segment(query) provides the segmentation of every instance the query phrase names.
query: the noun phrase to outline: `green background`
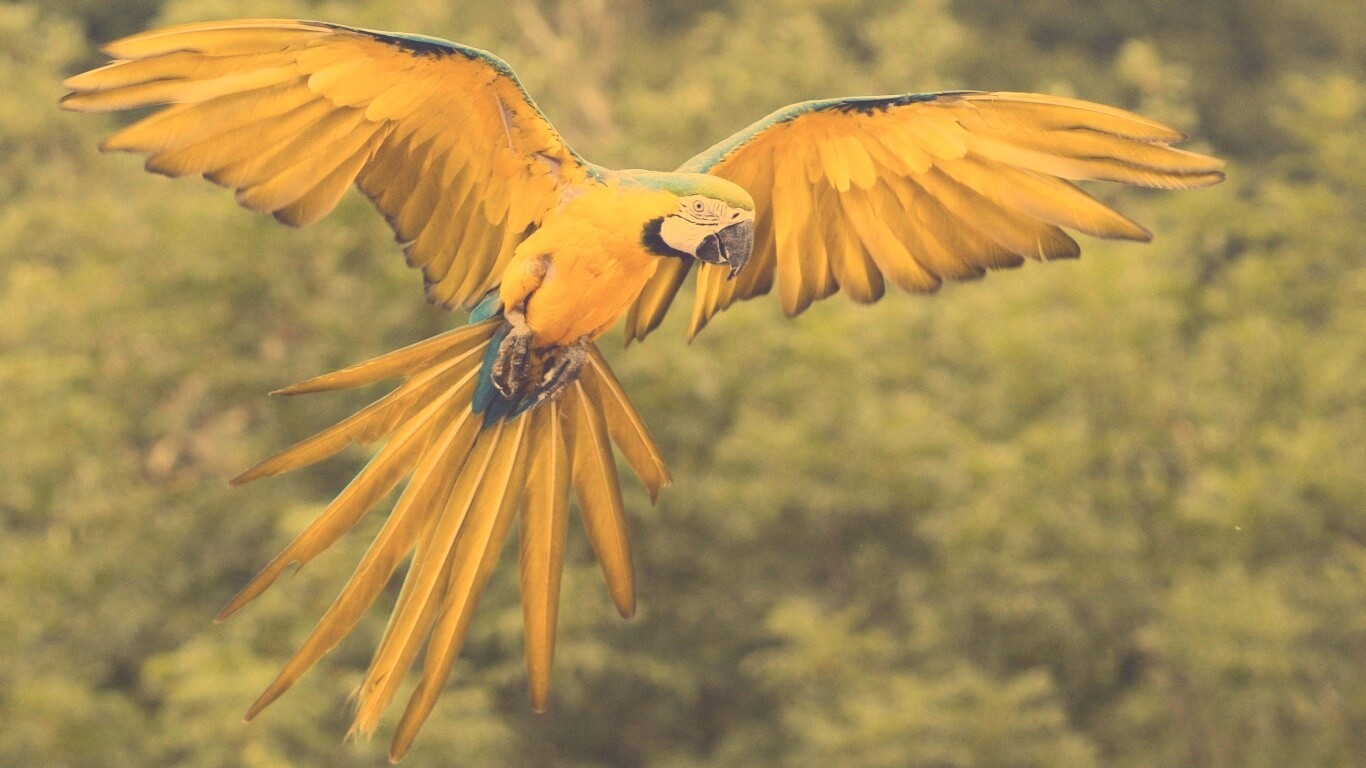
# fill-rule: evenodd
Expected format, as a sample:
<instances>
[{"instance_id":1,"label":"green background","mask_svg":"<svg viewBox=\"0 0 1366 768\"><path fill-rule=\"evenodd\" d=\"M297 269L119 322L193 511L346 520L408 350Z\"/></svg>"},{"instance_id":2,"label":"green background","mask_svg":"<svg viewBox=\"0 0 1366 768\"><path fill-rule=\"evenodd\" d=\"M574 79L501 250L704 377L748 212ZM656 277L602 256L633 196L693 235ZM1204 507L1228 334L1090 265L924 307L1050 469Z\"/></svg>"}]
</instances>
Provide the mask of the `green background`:
<instances>
[{"instance_id":1,"label":"green background","mask_svg":"<svg viewBox=\"0 0 1366 768\"><path fill-rule=\"evenodd\" d=\"M1084 241L1085 257L860 308L838 296L787 322L771 298L733 308L687 346L680 312L643 345L605 344L678 479L655 507L633 481L627 488L642 608L633 622L615 617L578 525L573 525L550 714L532 715L525 691L513 545L491 586L449 687L405 766L773 766L1317 768L1366 764L1366 248L1366 17L1355 0L1154 0L1101 4L1072 0L665 0L327 2L55 0L0 5L0 766L369 766L383 763L394 715L372 743L345 743L347 702L383 626L383 609L251 726L239 717L323 611L360 554L379 517L225 625L210 624L214 612L335 493L366 458L360 450L294 476L229 491L225 479L257 459L338 419L375 392L273 401L264 392L425 337L460 320L428 308L380 218L355 194L327 221L301 233L237 208L220 188L143 174L136 159L94 151L116 120L59 112L61 77L100 62L94 44L159 23L246 16L300 16L453 38L506 57L572 145L604 166L668 168L777 106L808 98L964 87L1047 91L1125 106L1181 127L1231 164L1225 185L1183 194L1096 188L1158 235L1152 246Z\"/></svg>"}]
</instances>

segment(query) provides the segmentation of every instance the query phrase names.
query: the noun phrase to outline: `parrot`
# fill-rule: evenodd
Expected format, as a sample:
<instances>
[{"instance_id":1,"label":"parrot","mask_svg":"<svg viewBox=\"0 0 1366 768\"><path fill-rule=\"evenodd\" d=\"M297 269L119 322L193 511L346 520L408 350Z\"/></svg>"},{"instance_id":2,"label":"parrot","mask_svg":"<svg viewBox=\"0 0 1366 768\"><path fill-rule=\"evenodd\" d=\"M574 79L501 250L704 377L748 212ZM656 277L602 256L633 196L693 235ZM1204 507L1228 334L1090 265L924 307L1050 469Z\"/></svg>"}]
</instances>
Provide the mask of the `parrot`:
<instances>
[{"instance_id":1,"label":"parrot","mask_svg":"<svg viewBox=\"0 0 1366 768\"><path fill-rule=\"evenodd\" d=\"M1129 111L1062 96L968 90L812 100L779 109L668 172L608 169L585 160L565 143L505 61L486 51L433 37L368 30L314 20L250 19L171 26L118 39L101 48L113 61L65 80L62 107L86 113L157 107L108 136L100 149L146 155L146 170L171 177L199 176L234 191L238 204L298 228L324 219L354 184L383 215L411 266L421 271L428 302L468 313L468 321L430 339L277 391L288 396L396 381L394 389L346 419L268 458L230 481L235 485L313 465L353 445L378 446L364 468L217 616L222 621L336 542L401 484L402 490L351 578L276 678L246 712L249 721L285 692L353 629L407 561L392 613L355 696L354 734L371 735L421 654L420 676L396 727L389 758L396 763L408 751L451 674L482 592L516 520L527 681L533 710L547 708L571 496L617 612L635 613L635 577L616 455L641 480L653 504L671 480L660 450L596 343L620 322L628 345L657 329L691 272L695 275L688 339L733 302L775 293L788 317L840 291L857 303L877 302L890 285L915 294L1026 262L1079 257L1071 230L1099 238L1149 241L1151 233L1072 183L1088 179L1183 191L1223 180L1221 160L1170 146L1186 135Z\"/></svg>"}]
</instances>

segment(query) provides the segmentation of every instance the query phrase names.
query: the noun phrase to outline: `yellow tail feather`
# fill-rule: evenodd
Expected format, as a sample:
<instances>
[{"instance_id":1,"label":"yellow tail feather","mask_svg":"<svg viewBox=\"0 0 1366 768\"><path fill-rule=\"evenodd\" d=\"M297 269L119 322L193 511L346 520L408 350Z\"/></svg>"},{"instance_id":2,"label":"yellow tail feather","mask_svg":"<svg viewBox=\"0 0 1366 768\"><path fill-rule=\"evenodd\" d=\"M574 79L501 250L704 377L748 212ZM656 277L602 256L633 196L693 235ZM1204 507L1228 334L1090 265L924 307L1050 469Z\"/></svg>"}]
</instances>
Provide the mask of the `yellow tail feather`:
<instances>
[{"instance_id":1,"label":"yellow tail feather","mask_svg":"<svg viewBox=\"0 0 1366 768\"><path fill-rule=\"evenodd\" d=\"M384 446L350 485L221 612L220 621L265 591L292 564L303 564L336 541L406 478L406 485L388 519L339 596L273 682L247 711L250 720L289 688L354 627L409 555L411 560L397 604L355 699L358 710L352 732L371 733L424 646L423 675L403 714L390 755L395 760L405 754L437 700L463 644L471 618L517 514L521 514L521 583L526 631L526 661L532 704L540 712L546 705L554 647L564 543L571 487L617 611L629 617L635 609L634 581L626 522L613 444L644 483L652 499L671 482L656 445L602 355L593 347L581 377L557 400L485 427L470 406L484 356L499 319L455 330L346 369L285 388L282 395L356 387L399 376L404 380L393 391L339 424L280 453L239 476L235 483L292 470L325 459L350 444L383 439Z\"/></svg>"}]
</instances>

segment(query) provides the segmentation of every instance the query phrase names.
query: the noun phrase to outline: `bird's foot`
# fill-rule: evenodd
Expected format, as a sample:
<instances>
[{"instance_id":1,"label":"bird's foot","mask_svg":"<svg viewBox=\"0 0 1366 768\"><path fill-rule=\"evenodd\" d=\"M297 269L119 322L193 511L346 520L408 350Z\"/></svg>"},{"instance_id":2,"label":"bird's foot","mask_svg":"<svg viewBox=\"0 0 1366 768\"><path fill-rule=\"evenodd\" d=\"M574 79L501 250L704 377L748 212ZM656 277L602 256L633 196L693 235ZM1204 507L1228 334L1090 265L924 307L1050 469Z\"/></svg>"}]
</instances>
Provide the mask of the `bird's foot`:
<instances>
[{"instance_id":1,"label":"bird's foot","mask_svg":"<svg viewBox=\"0 0 1366 768\"><path fill-rule=\"evenodd\" d=\"M588 353L589 336L585 335L572 344L561 349L553 365L545 371L534 405L555 400L577 379L586 361Z\"/></svg>"},{"instance_id":2,"label":"bird's foot","mask_svg":"<svg viewBox=\"0 0 1366 768\"><path fill-rule=\"evenodd\" d=\"M526 387L528 376L533 336L531 328L526 322L524 311L519 309L513 309L505 312L505 319L511 324L511 329L501 343L491 371L491 377L494 388L505 398L513 399Z\"/></svg>"}]
</instances>

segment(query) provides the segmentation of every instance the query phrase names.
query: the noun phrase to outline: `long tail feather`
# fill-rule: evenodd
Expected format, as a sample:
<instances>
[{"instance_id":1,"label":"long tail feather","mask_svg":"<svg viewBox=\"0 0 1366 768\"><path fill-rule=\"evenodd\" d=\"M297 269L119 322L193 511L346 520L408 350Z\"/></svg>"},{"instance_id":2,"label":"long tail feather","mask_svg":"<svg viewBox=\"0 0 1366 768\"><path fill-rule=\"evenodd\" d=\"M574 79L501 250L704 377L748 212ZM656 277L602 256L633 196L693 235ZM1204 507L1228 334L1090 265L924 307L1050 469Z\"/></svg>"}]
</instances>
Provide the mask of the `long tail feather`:
<instances>
[{"instance_id":1,"label":"long tail feather","mask_svg":"<svg viewBox=\"0 0 1366 768\"><path fill-rule=\"evenodd\" d=\"M602 413L589 397L580 381L571 386L566 396L566 435L571 456L572 478L585 528L606 580L611 597L619 613L626 618L635 614L635 601L632 559L618 477Z\"/></svg>"},{"instance_id":2,"label":"long tail feather","mask_svg":"<svg viewBox=\"0 0 1366 768\"><path fill-rule=\"evenodd\" d=\"M406 753L420 728L432 711L463 644L474 610L495 566L526 482L528 463L527 424L532 417L523 416L501 427L490 463L474 498L458 543L441 613L428 641L421 682L413 694L399 724L390 753L391 760L396 761Z\"/></svg>"},{"instance_id":3,"label":"long tail feather","mask_svg":"<svg viewBox=\"0 0 1366 768\"><path fill-rule=\"evenodd\" d=\"M654 498L671 481L654 441L601 354L593 347L581 377L557 400L491 420L475 406L475 392L487 387L487 354L503 321L495 301L482 306L472 324L369 361L280 390L283 395L358 387L389 378L403 377L396 389L347 419L255 466L233 481L243 482L296 469L331 456L351 444L383 440L383 447L350 485L219 614L222 621L266 590L292 564L304 564L335 542L407 477L406 485L373 543L328 611L247 713L250 720L292 686L357 624L410 554L411 561L390 620L361 685L357 688L354 733L372 733L424 646L423 673L399 723L390 757L396 761L406 753L437 701L463 645L473 614L520 508L521 581L526 629L526 662L533 708L543 711L548 699L571 488L577 497L583 521L618 611L628 617L635 609L634 586L625 512L613 450L614 443Z\"/></svg>"},{"instance_id":4,"label":"long tail feather","mask_svg":"<svg viewBox=\"0 0 1366 768\"><path fill-rule=\"evenodd\" d=\"M662 489L670 485L672 480L658 448L651 438L646 427L627 397L624 390L598 349L593 347L581 380L592 400L602 404L607 429L614 442L632 468L645 484L652 501L656 501Z\"/></svg>"},{"instance_id":5,"label":"long tail feather","mask_svg":"<svg viewBox=\"0 0 1366 768\"><path fill-rule=\"evenodd\" d=\"M568 517L568 496L570 485L569 459L564 441L558 403L550 403L545 416L533 425L533 439L536 448L530 479L526 488L520 538L521 587L525 632L525 657L533 708L539 712L546 709L554 654L561 577Z\"/></svg>"},{"instance_id":6,"label":"long tail feather","mask_svg":"<svg viewBox=\"0 0 1366 768\"><path fill-rule=\"evenodd\" d=\"M437 414L461 393L467 397L472 385L467 381L463 387L450 391L450 397L434 402L404 424L366 467L319 516L315 521L253 579L219 614L218 621L223 620L265 590L293 563L304 564L329 547L356 524L378 501L388 495L409 471L424 445L423 433L439 425Z\"/></svg>"}]
</instances>

